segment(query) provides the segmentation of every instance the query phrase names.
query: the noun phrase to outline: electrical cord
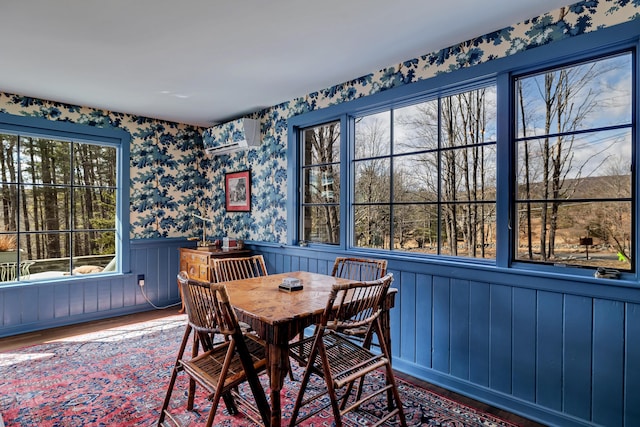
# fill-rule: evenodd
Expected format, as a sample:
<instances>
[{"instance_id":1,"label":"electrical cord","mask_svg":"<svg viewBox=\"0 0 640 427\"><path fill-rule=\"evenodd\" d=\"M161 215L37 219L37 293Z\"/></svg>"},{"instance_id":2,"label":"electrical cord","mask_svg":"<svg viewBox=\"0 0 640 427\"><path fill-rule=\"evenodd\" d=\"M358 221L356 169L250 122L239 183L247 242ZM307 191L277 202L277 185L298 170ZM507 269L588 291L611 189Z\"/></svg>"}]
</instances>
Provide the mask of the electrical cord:
<instances>
[{"instance_id":1,"label":"electrical cord","mask_svg":"<svg viewBox=\"0 0 640 427\"><path fill-rule=\"evenodd\" d=\"M141 293L146 301L154 308L160 310L178 306L179 305L181 305L181 302L165 306L159 307L161 306L156 306L148 297L144 289L144 286L139 286Z\"/></svg>"}]
</instances>

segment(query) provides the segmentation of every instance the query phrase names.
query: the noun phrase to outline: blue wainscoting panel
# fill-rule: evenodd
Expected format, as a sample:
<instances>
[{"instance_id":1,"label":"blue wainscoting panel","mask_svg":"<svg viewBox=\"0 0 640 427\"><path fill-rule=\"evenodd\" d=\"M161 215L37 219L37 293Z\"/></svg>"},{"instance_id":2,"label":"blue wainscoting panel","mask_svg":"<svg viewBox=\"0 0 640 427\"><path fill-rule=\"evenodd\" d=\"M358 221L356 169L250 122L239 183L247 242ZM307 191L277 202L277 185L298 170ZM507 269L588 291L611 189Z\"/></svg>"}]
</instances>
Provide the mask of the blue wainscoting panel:
<instances>
[{"instance_id":1,"label":"blue wainscoting panel","mask_svg":"<svg viewBox=\"0 0 640 427\"><path fill-rule=\"evenodd\" d=\"M593 335L594 339L593 360L593 385L592 404L593 422L603 425L617 426L622 425L624 396L623 378L624 368L624 303L597 299L594 303L594 310Z\"/></svg>"},{"instance_id":2,"label":"blue wainscoting panel","mask_svg":"<svg viewBox=\"0 0 640 427\"><path fill-rule=\"evenodd\" d=\"M22 295L22 303L21 301L22 308L21 317L21 321L28 323L37 321L39 316L38 311L38 306L32 303L38 300L38 289L32 288L34 289L30 289L26 289Z\"/></svg>"},{"instance_id":3,"label":"blue wainscoting panel","mask_svg":"<svg viewBox=\"0 0 640 427\"><path fill-rule=\"evenodd\" d=\"M538 292L538 311L537 326L538 324L537 367L536 401L543 406L557 410L562 410L562 367L563 361L562 357L563 329L563 296L557 293L545 292Z\"/></svg>"},{"instance_id":4,"label":"blue wainscoting panel","mask_svg":"<svg viewBox=\"0 0 640 427\"><path fill-rule=\"evenodd\" d=\"M470 329L469 325L470 319L470 286L468 280L453 279L451 280L450 323L451 327L450 334L451 351L450 360L450 373L455 377L467 380L469 379L470 350L469 338Z\"/></svg>"},{"instance_id":5,"label":"blue wainscoting panel","mask_svg":"<svg viewBox=\"0 0 640 427\"><path fill-rule=\"evenodd\" d=\"M415 360L416 356L416 339L417 335L416 326L416 322L409 321L409 319L415 319L416 313L416 301L417 303L416 292L417 286L415 273L407 272L393 272L394 276L394 283L391 285L398 290L395 301L400 317L398 320L400 324L408 326L403 329L400 338L400 354L409 360Z\"/></svg>"},{"instance_id":6,"label":"blue wainscoting panel","mask_svg":"<svg viewBox=\"0 0 640 427\"><path fill-rule=\"evenodd\" d=\"M185 239L142 239L131 242L130 253L126 254L130 261L131 271L123 274L113 274L98 276L67 276L48 281L13 283L0 285L0 337L110 317L155 309L144 297L137 283L137 274L145 274L145 289L151 302L158 307L174 306L179 303L179 295L175 278L178 272L179 258L178 247L190 245Z\"/></svg>"},{"instance_id":7,"label":"blue wainscoting panel","mask_svg":"<svg viewBox=\"0 0 640 427\"><path fill-rule=\"evenodd\" d=\"M421 366L432 367L432 352L431 354L433 332L432 331L433 325L431 311L428 307L433 307L432 297L433 293L432 282L432 276L425 274L417 274L416 279L415 300L403 302L397 310L408 316L400 324L393 324L396 320L392 318L392 326L393 338L401 335L395 332L401 330L400 325L405 325L407 322L414 323L416 333L414 337L403 333L400 340L404 340L413 341L416 353L416 357L412 361ZM403 298L402 292L396 299ZM414 316L412 321L410 316ZM392 338L392 347L394 342ZM400 318L400 314L396 317Z\"/></svg>"},{"instance_id":8,"label":"blue wainscoting panel","mask_svg":"<svg viewBox=\"0 0 640 427\"><path fill-rule=\"evenodd\" d=\"M637 356L640 354L640 305L636 304L627 304L626 312L625 361L625 372L629 372L625 378L624 427L631 427L637 424L640 419L640 357Z\"/></svg>"},{"instance_id":9,"label":"blue wainscoting panel","mask_svg":"<svg viewBox=\"0 0 640 427\"><path fill-rule=\"evenodd\" d=\"M450 282L449 278L440 276L433 276L433 301L432 310L433 314L432 343L432 356L433 354L432 368L444 374L449 374L450 370L450 331L451 327L450 322L451 311L450 298Z\"/></svg>"},{"instance_id":10,"label":"blue wainscoting panel","mask_svg":"<svg viewBox=\"0 0 640 427\"><path fill-rule=\"evenodd\" d=\"M630 427L640 425L640 288L637 284L547 274L528 270L501 269L494 266L434 261L392 254L387 258L395 279L393 286L399 290L391 317L393 365L395 369L495 406L517 413L546 425L579 426L601 425ZM383 257L362 252L342 252L311 247L304 248L253 243L248 246L265 256L269 273L280 273L299 269L317 272L328 272L336 256Z\"/></svg>"},{"instance_id":11,"label":"blue wainscoting panel","mask_svg":"<svg viewBox=\"0 0 640 427\"><path fill-rule=\"evenodd\" d=\"M536 291L531 289L513 288L513 330L519 332L513 334L512 367L512 392L514 396L530 401L535 401L536 379L535 375L536 357Z\"/></svg>"},{"instance_id":12,"label":"blue wainscoting panel","mask_svg":"<svg viewBox=\"0 0 640 427\"><path fill-rule=\"evenodd\" d=\"M507 394L511 393L512 351L512 317L513 313L512 306L512 287L492 284L490 292L490 305L489 309L490 317L489 321L490 329L490 360L489 383L491 388Z\"/></svg>"},{"instance_id":13,"label":"blue wainscoting panel","mask_svg":"<svg viewBox=\"0 0 640 427\"><path fill-rule=\"evenodd\" d=\"M470 366L469 379L473 383L488 387L489 383L490 359L490 288L489 284L473 281L470 286L470 295L469 316L470 328L469 332L470 348Z\"/></svg>"},{"instance_id":14,"label":"blue wainscoting panel","mask_svg":"<svg viewBox=\"0 0 640 427\"><path fill-rule=\"evenodd\" d=\"M55 286L34 286L34 289L37 289L38 295L37 303L33 305L37 307L38 313L38 317L36 321L32 322L29 321L25 322L21 321L16 324L21 325L42 325L39 328L45 328L54 317L54 301L53 297ZM0 289L0 294L20 296L20 293L15 289L7 290L5 293L3 288L1 291ZM4 307L5 313L11 310L10 306L5 305ZM16 323L6 323L2 326L14 326ZM15 329L19 332L22 329L18 325ZM11 333L7 333L6 335L11 335ZM39 329L37 326L34 329ZM97 306L97 299L96 301L96 308Z\"/></svg>"},{"instance_id":15,"label":"blue wainscoting panel","mask_svg":"<svg viewBox=\"0 0 640 427\"><path fill-rule=\"evenodd\" d=\"M566 294L564 304L563 372L564 384L562 400L564 404L564 411L579 418L590 419L591 415L591 396L592 390L591 377L583 374L591 370L593 349L592 331L593 317L592 299L590 298Z\"/></svg>"}]
</instances>

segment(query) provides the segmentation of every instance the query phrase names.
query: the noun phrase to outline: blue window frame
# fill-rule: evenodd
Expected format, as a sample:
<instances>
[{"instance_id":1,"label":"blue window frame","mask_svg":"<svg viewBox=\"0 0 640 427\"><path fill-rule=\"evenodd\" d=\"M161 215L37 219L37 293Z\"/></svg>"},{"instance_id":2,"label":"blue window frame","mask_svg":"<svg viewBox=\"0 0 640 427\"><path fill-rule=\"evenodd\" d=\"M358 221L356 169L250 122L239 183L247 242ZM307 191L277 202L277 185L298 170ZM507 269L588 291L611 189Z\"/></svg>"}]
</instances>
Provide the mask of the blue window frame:
<instances>
[{"instance_id":1,"label":"blue window frame","mask_svg":"<svg viewBox=\"0 0 640 427\"><path fill-rule=\"evenodd\" d=\"M567 274L599 277L596 269L622 276L636 275L634 256L639 240L637 229L638 179L635 170L638 155L638 33L630 24L611 30L603 31L432 78L294 117L289 119L289 199L296 208L289 212L288 232L290 244L312 245L316 249L374 252L382 256L397 255L489 264L504 268L532 269ZM490 167L495 169L495 188L482 196L448 200L442 196L446 171L442 113L433 122L431 130L440 145L408 151L397 150L397 115L403 109L431 103L432 112L441 109L451 97L489 87L495 89L495 122L491 126L493 133L468 145L473 149L484 147L492 150ZM325 192L341 220L333 227L340 233L330 241L304 233L304 189L307 182L303 180L304 132L328 123L339 123L340 136L339 163L332 159L333 170L339 172L332 182L339 182L339 194ZM480 229L493 228L492 233L468 242L467 251L452 250L451 242L460 237L455 228L446 236L442 216L445 206L452 202L468 207L470 199L478 207L490 208ZM398 175L393 175L394 161L419 152L431 154L433 174L425 178L437 183L430 194L417 201L414 195L393 191ZM431 208L431 218L439 218L436 227L424 227L423 245L435 246L431 253L402 248L397 211L409 205L428 223L427 208ZM549 110L542 106L544 99L526 92L526 86L544 88L545 78L564 98L564 107L557 103ZM369 153L361 151L366 122L384 121L382 142L371 144ZM540 228L543 220L527 216L543 207L548 210L547 229L555 220L555 236L546 235L546 254L541 254L536 244L542 244ZM362 210L375 210L374 230L378 236L364 234L358 223ZM544 149L559 150L559 142L572 149L555 157L547 156L548 163L543 169ZM558 112L551 127L533 121L554 110ZM381 171L365 192L362 185L375 169ZM567 92L567 77L578 78ZM479 251L495 245L493 253ZM536 158L525 161L527 151ZM488 246L481 239L491 236ZM384 196L372 193L383 189Z\"/></svg>"},{"instance_id":2,"label":"blue window frame","mask_svg":"<svg viewBox=\"0 0 640 427\"><path fill-rule=\"evenodd\" d=\"M2 194L0 218L0 242L10 250L2 254L11 259L0 259L0 282L50 280L59 276L83 274L100 274L129 271L128 261L121 254L129 252L129 208L128 183L129 134L119 129L108 129L63 122L56 122L43 119L0 114L0 133L2 149L0 160Z\"/></svg>"},{"instance_id":3,"label":"blue window frame","mask_svg":"<svg viewBox=\"0 0 640 427\"><path fill-rule=\"evenodd\" d=\"M630 271L634 269L635 243L632 239L635 227L633 184L636 180L632 159L635 145L634 120L634 51L627 51L613 55L594 58L515 76L513 80L514 117L513 144L515 149L514 172L515 200L513 204L514 232L514 260L533 263Z\"/></svg>"}]
</instances>

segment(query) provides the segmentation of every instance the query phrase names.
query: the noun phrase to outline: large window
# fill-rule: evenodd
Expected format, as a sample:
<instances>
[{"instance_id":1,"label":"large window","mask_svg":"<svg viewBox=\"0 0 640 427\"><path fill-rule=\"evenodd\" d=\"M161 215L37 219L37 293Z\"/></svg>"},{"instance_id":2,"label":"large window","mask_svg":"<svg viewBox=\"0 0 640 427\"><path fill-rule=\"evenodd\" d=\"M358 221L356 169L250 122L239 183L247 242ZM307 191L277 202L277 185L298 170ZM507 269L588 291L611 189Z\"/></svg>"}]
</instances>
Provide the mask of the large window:
<instances>
[{"instance_id":1,"label":"large window","mask_svg":"<svg viewBox=\"0 0 640 427\"><path fill-rule=\"evenodd\" d=\"M58 137L35 136L25 133L1 132L0 137L1 143L0 164L1 183L0 218L0 281L38 280L73 274L93 274L116 270L116 254L119 242L116 224L118 216L118 147L98 141L70 140Z\"/></svg>"},{"instance_id":2,"label":"large window","mask_svg":"<svg viewBox=\"0 0 640 427\"><path fill-rule=\"evenodd\" d=\"M333 122L306 129L302 132L303 157L302 166L303 186L301 236L301 240L312 242L332 244L338 244L340 239L340 208L339 204L340 190L340 122Z\"/></svg>"},{"instance_id":3,"label":"large window","mask_svg":"<svg viewBox=\"0 0 640 427\"><path fill-rule=\"evenodd\" d=\"M496 96L495 85L433 99L408 106L358 118L355 124L355 152L352 167L355 176L353 199L354 246L457 256L495 258L496 144Z\"/></svg>"},{"instance_id":4,"label":"large window","mask_svg":"<svg viewBox=\"0 0 640 427\"><path fill-rule=\"evenodd\" d=\"M633 263L633 211L632 184L635 180L632 168L633 132L632 107L633 79L632 54L628 53L515 78L516 152L517 189L515 204L517 227L515 259L523 261L612 268L630 270Z\"/></svg>"},{"instance_id":5,"label":"large window","mask_svg":"<svg viewBox=\"0 0 640 427\"><path fill-rule=\"evenodd\" d=\"M564 272L593 275L596 268L613 269L623 273L636 271L634 256L637 239L635 166L637 127L635 49L552 62L538 66L528 63L524 72L515 68L461 82L457 89L448 75L445 87L438 87L438 77L419 86L412 101L405 89L397 99L389 90L368 103L361 100L310 113L305 117L294 117L291 127L297 137L298 157L300 226L293 239L338 245L343 249L393 252L494 261L497 266L527 268L534 264L546 269L562 267Z\"/></svg>"}]
</instances>

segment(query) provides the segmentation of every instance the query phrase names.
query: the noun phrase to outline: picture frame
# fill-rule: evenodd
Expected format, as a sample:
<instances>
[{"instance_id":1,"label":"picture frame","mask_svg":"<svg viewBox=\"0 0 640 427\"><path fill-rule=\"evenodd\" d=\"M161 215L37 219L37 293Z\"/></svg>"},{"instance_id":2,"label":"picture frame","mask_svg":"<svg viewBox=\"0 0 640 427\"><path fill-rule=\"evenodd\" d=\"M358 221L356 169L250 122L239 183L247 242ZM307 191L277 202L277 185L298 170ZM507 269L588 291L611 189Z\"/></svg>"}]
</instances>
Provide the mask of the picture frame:
<instances>
[{"instance_id":1,"label":"picture frame","mask_svg":"<svg viewBox=\"0 0 640 427\"><path fill-rule=\"evenodd\" d=\"M233 212L250 212L251 208L251 175L250 170L245 170L226 174L225 175L225 192L226 210Z\"/></svg>"}]
</instances>

